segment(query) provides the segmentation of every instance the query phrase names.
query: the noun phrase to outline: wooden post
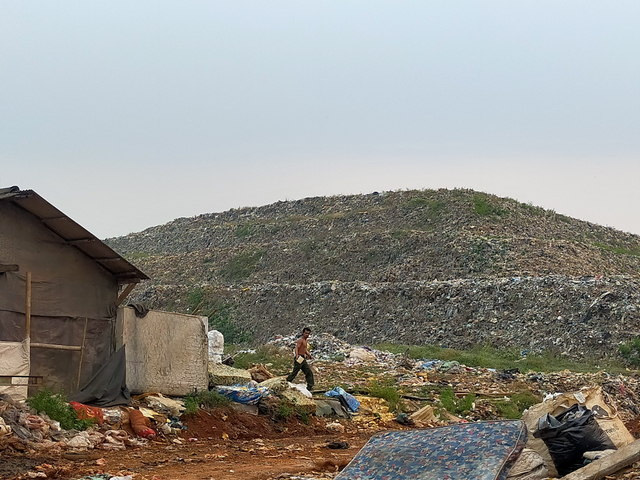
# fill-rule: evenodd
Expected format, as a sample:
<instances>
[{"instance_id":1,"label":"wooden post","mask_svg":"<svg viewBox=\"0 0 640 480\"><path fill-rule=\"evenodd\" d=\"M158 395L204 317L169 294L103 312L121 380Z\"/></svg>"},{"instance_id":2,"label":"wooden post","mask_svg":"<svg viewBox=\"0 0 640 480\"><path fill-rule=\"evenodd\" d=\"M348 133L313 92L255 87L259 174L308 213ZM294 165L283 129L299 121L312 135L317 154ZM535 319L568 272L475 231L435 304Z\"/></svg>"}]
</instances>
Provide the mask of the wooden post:
<instances>
[{"instance_id":1,"label":"wooden post","mask_svg":"<svg viewBox=\"0 0 640 480\"><path fill-rule=\"evenodd\" d=\"M137 283L132 283L127 285L119 296L116 301L116 307L119 307L135 287Z\"/></svg>"},{"instance_id":2,"label":"wooden post","mask_svg":"<svg viewBox=\"0 0 640 480\"><path fill-rule=\"evenodd\" d=\"M32 278L31 276L31 272L26 272L26 301L25 308L26 330L26 339L30 339L31 325L31 301L32 287L31 282Z\"/></svg>"},{"instance_id":3,"label":"wooden post","mask_svg":"<svg viewBox=\"0 0 640 480\"><path fill-rule=\"evenodd\" d=\"M77 388L79 388L80 382L82 365L84 352L86 335L87 330L88 318L85 318L85 322L84 329L81 351L79 367L78 373Z\"/></svg>"}]
</instances>

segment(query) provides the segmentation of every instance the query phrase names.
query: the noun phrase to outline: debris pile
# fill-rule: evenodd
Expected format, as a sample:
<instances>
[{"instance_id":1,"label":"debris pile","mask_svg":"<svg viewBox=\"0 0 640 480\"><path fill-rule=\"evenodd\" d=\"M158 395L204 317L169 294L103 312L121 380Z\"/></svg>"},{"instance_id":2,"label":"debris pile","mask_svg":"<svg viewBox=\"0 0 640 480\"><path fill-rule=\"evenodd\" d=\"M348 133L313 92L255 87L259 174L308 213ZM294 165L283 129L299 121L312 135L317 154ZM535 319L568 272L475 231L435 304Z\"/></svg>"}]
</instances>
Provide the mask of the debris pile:
<instances>
[{"instance_id":1,"label":"debris pile","mask_svg":"<svg viewBox=\"0 0 640 480\"><path fill-rule=\"evenodd\" d=\"M176 435L184 428L179 419L184 407L181 402L157 395L149 395L140 397L133 402L137 406L125 407L111 407L107 408L91 407L74 402L69 404L74 408L79 419L90 420L90 427L83 431L74 428L64 429L59 421L53 420L44 412L39 412L25 403L15 402L6 394L0 400L0 450L8 449L17 452L31 451L64 452L71 458L79 458L80 453L95 449L102 450L124 450L128 447L142 447L158 435Z\"/></svg>"}]
</instances>

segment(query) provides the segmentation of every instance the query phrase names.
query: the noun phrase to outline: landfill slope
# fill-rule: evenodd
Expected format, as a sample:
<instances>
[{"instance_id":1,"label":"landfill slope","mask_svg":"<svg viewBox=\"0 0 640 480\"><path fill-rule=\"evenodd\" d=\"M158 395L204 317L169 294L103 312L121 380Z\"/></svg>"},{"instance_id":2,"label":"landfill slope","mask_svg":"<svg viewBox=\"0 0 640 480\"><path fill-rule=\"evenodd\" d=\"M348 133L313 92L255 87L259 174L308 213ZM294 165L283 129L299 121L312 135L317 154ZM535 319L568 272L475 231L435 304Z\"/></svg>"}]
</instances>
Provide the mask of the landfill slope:
<instances>
[{"instance_id":1,"label":"landfill slope","mask_svg":"<svg viewBox=\"0 0 640 480\"><path fill-rule=\"evenodd\" d=\"M532 350L550 349L576 357L589 355L606 356L617 350L617 345L638 335L639 303L640 237L509 199L470 190L439 190L382 192L365 195L316 197L181 219L106 242L153 278L135 290L131 300L148 302L152 307L187 312L213 305L224 305L236 330L246 331L255 342L295 330L306 324L351 342L371 343L385 341L467 347L473 344L516 346Z\"/></svg>"}]
</instances>

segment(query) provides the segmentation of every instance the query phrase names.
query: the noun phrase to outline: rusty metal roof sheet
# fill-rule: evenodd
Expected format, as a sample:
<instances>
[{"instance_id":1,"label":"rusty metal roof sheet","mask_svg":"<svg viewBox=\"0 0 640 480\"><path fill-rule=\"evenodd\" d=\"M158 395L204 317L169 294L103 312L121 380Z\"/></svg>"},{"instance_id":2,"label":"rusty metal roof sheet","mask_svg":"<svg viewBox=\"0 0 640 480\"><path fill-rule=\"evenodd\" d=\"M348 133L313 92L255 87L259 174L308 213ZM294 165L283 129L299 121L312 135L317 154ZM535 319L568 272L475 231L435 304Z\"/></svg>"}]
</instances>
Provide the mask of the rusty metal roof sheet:
<instances>
[{"instance_id":1,"label":"rusty metal roof sheet","mask_svg":"<svg viewBox=\"0 0 640 480\"><path fill-rule=\"evenodd\" d=\"M15 186L0 189L0 201L10 201L38 218L43 224L47 228L64 240L69 245L79 250L116 277L119 284L136 283L149 277L118 254L103 242L52 205L32 190L21 190Z\"/></svg>"}]
</instances>

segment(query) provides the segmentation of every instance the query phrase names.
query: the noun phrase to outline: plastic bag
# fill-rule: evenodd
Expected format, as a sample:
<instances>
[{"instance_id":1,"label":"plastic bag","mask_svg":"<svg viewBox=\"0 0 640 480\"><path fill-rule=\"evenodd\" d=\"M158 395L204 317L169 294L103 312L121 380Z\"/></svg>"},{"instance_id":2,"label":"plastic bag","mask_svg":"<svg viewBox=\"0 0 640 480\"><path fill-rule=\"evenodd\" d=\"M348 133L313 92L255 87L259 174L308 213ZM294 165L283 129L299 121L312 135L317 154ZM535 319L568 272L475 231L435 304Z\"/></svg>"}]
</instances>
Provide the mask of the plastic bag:
<instances>
[{"instance_id":1,"label":"plastic bag","mask_svg":"<svg viewBox=\"0 0 640 480\"><path fill-rule=\"evenodd\" d=\"M584 406L576 404L555 417L550 414L545 415L538 420L538 429L533 433L534 437L542 439L548 448L554 464L559 474L563 476L584 466L583 454L588 451L599 451L617 448L598 424L592 411Z\"/></svg>"},{"instance_id":2,"label":"plastic bag","mask_svg":"<svg viewBox=\"0 0 640 480\"><path fill-rule=\"evenodd\" d=\"M348 393L340 387L335 387L334 389L325 393L326 396L337 398L344 406L348 407L349 410L353 412L357 412L360 406L360 402L354 397Z\"/></svg>"}]
</instances>

